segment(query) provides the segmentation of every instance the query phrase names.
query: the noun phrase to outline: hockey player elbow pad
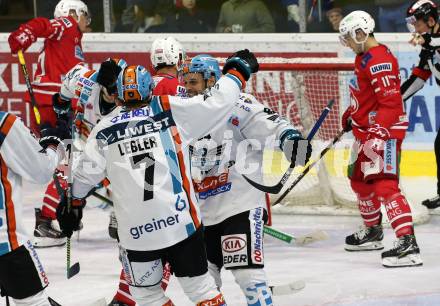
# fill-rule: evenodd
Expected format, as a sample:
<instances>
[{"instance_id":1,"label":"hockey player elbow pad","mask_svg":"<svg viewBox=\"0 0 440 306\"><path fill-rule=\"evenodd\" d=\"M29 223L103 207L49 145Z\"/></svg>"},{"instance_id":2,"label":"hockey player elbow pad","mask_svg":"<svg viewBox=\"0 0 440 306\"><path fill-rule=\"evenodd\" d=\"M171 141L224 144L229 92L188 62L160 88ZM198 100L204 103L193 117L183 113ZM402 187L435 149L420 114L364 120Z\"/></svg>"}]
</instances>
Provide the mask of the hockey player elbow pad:
<instances>
[{"instance_id":1,"label":"hockey player elbow pad","mask_svg":"<svg viewBox=\"0 0 440 306\"><path fill-rule=\"evenodd\" d=\"M247 49L245 49L236 52L228 57L222 71L225 75L228 71L232 69L236 69L243 77L247 82L249 79L251 74L258 72L259 68L258 62L254 54Z\"/></svg>"}]
</instances>

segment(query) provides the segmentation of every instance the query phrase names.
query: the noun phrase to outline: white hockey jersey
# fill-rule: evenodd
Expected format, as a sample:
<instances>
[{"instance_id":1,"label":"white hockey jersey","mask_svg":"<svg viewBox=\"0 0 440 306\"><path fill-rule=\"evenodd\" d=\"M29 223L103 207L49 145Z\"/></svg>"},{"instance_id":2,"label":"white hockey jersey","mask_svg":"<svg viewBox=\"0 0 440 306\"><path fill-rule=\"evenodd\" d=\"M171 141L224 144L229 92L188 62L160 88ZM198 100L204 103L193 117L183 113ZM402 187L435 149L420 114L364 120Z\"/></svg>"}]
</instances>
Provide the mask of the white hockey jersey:
<instances>
[{"instance_id":1,"label":"white hockey jersey","mask_svg":"<svg viewBox=\"0 0 440 306\"><path fill-rule=\"evenodd\" d=\"M217 128L191 146L191 154L193 181L198 197L201 209L203 223L207 226L217 224L230 217L239 213L259 207L266 207L266 197L264 193L252 187L241 175L245 174L258 182L263 182L263 157L264 149L270 149L279 148L279 137L290 131L298 133L290 123L257 101L252 95L242 93L231 114L223 123L227 129Z\"/></svg>"},{"instance_id":2,"label":"white hockey jersey","mask_svg":"<svg viewBox=\"0 0 440 306\"><path fill-rule=\"evenodd\" d=\"M98 74L96 70L91 70L79 64L71 69L65 76L62 83L60 93L61 97L67 100L78 99L78 102L82 104L84 108L84 117L86 120L86 124L91 131L93 124L94 126L101 117L99 103L100 94L102 87L99 83L96 82Z\"/></svg>"},{"instance_id":3,"label":"white hockey jersey","mask_svg":"<svg viewBox=\"0 0 440 306\"><path fill-rule=\"evenodd\" d=\"M22 222L22 179L38 184L44 184L49 182L52 178L53 173L59 162L64 157L50 148L43 152L39 143L19 118L6 112L0 112L0 220L0 256L16 249L28 240L27 235Z\"/></svg>"},{"instance_id":4,"label":"white hockey jersey","mask_svg":"<svg viewBox=\"0 0 440 306\"><path fill-rule=\"evenodd\" d=\"M154 96L149 106L129 111L122 108L108 116L104 117L92 131L78 165L73 172L73 196L80 198L85 196L89 190L107 176L112 183L115 213L118 221L118 232L121 246L131 250L155 250L165 248L184 240L195 232L201 225L200 214L190 173L189 147L190 142L204 135L218 125L224 126L224 120L235 105L230 102L238 100L242 83L234 76L227 74L218 81L209 96L199 96L192 98L187 98L168 96Z\"/></svg>"}]
</instances>

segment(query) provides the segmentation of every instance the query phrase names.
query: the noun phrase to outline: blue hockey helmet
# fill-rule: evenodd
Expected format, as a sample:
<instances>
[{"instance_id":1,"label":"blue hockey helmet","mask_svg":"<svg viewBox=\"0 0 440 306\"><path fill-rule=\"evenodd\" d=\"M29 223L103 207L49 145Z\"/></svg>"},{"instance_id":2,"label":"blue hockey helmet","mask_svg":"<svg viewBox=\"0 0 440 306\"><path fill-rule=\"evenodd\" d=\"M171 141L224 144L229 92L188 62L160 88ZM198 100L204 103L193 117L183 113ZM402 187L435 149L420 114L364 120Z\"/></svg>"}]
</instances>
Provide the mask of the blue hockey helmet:
<instances>
[{"instance_id":1,"label":"blue hockey helmet","mask_svg":"<svg viewBox=\"0 0 440 306\"><path fill-rule=\"evenodd\" d=\"M210 55L206 54L202 54L196 56L192 58L189 64L184 64L182 70L183 74L188 73L201 73L204 79L207 80L212 76L214 76L216 81L221 77L221 73L218 61Z\"/></svg>"},{"instance_id":2,"label":"blue hockey helmet","mask_svg":"<svg viewBox=\"0 0 440 306\"><path fill-rule=\"evenodd\" d=\"M151 99L152 93L154 86L154 82L150 74L143 66L138 65L136 66L126 66L119 75L117 82L118 97L124 104L141 102L144 101L148 101Z\"/></svg>"}]
</instances>

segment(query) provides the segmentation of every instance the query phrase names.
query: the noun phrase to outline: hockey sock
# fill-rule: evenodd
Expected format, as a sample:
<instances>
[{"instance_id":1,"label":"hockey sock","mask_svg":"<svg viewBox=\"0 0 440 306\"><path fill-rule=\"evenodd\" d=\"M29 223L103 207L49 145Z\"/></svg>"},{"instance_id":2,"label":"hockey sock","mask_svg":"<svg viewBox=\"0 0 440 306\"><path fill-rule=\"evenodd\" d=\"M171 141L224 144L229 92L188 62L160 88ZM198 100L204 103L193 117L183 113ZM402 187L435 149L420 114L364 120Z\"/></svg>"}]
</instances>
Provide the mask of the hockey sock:
<instances>
[{"instance_id":1,"label":"hockey sock","mask_svg":"<svg viewBox=\"0 0 440 306\"><path fill-rule=\"evenodd\" d=\"M413 234L414 232L413 228L411 208L403 194L402 194L398 185L398 181L393 179L382 179L374 182L375 194L378 200L382 202L385 207L387 213L388 219L398 238L404 235Z\"/></svg>"},{"instance_id":2,"label":"hockey sock","mask_svg":"<svg viewBox=\"0 0 440 306\"><path fill-rule=\"evenodd\" d=\"M374 192L369 195L364 197L358 197L358 204L361 216L362 216L365 226L370 227L380 224L381 220L381 202L374 196Z\"/></svg>"},{"instance_id":3,"label":"hockey sock","mask_svg":"<svg viewBox=\"0 0 440 306\"><path fill-rule=\"evenodd\" d=\"M410 234L414 234L413 226L411 209L406 199L401 193L397 193L385 201L384 203L387 213L388 218L391 225L395 232L397 238L406 235Z\"/></svg>"},{"instance_id":4,"label":"hockey sock","mask_svg":"<svg viewBox=\"0 0 440 306\"><path fill-rule=\"evenodd\" d=\"M375 197L374 190L372 184L367 184L363 182L357 181L351 181L351 186L353 190L357 195L358 203L359 210L364 222L365 226L370 227L380 224L381 220L381 202Z\"/></svg>"},{"instance_id":5,"label":"hockey sock","mask_svg":"<svg viewBox=\"0 0 440 306\"><path fill-rule=\"evenodd\" d=\"M248 269L236 269L232 270L232 272L238 285L239 285L246 297L247 302L248 306L273 306L272 298L272 294L270 289L266 281L266 274L262 268L250 268Z\"/></svg>"},{"instance_id":6,"label":"hockey sock","mask_svg":"<svg viewBox=\"0 0 440 306\"><path fill-rule=\"evenodd\" d=\"M121 302L130 306L135 306L136 303L130 293L129 286L125 280L125 275L122 269L120 276L119 288L118 289L114 297L114 300Z\"/></svg>"},{"instance_id":7,"label":"hockey sock","mask_svg":"<svg viewBox=\"0 0 440 306\"><path fill-rule=\"evenodd\" d=\"M197 306L226 306L226 303L222 293L219 293L218 295L213 298L212 299L203 301L197 304Z\"/></svg>"},{"instance_id":8,"label":"hockey sock","mask_svg":"<svg viewBox=\"0 0 440 306\"><path fill-rule=\"evenodd\" d=\"M57 208L60 201L60 198L55 185L54 181L52 180L47 187L45 193L43 200L42 210L41 211L41 216L47 218L54 220L56 219L56 208ZM67 188L67 183L65 179L64 179L61 175L59 180L63 188Z\"/></svg>"}]
</instances>

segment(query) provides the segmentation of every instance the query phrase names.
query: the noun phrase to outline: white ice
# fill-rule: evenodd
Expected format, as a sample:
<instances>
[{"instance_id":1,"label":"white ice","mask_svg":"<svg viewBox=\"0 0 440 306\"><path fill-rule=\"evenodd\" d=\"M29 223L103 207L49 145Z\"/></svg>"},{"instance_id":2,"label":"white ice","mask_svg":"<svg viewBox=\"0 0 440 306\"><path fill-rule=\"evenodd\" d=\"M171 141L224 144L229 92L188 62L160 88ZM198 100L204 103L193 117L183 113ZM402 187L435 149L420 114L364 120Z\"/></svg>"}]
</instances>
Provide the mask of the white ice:
<instances>
[{"instance_id":1,"label":"white ice","mask_svg":"<svg viewBox=\"0 0 440 306\"><path fill-rule=\"evenodd\" d=\"M424 263L422 267L391 269L382 268L379 252L350 253L343 250L344 238L360 225L360 217L322 216L274 216L274 227L290 233L300 235L319 229L327 231L330 239L303 247L291 246L267 237L265 248L266 271L271 284L283 284L296 280L305 280L306 288L294 295L274 297L274 305L305 306L320 305L333 306L337 305L352 306L440 305L440 216L432 216L430 222L416 227L417 240L420 246ZM117 287L121 267L119 262L116 242L109 238L107 231L109 211L98 208L89 208L85 210L84 225L79 241L73 239L72 252L72 262L80 261L81 273L67 281L65 274L65 248L61 247L38 250L51 282L47 290L50 296L64 306L89 305L93 302L104 297L109 301L113 296ZM24 195L25 210L24 215L28 231L32 233L34 222L33 207L42 201L42 186L38 186L26 184ZM223 289L228 305L239 306L247 304L238 286L234 283L232 274L226 270L223 274ZM410 199L418 201L432 195L435 187L432 180L428 179L406 185ZM177 306L192 305L182 292L176 279L172 278L167 293ZM385 248L392 247L394 235L391 229L385 229ZM0 305L5 305L5 299L0 299Z\"/></svg>"}]
</instances>

